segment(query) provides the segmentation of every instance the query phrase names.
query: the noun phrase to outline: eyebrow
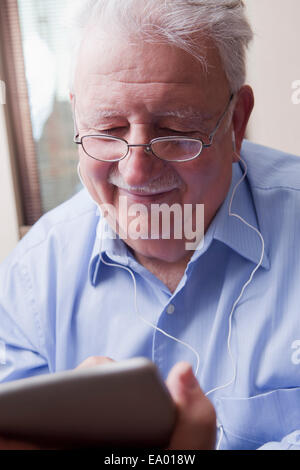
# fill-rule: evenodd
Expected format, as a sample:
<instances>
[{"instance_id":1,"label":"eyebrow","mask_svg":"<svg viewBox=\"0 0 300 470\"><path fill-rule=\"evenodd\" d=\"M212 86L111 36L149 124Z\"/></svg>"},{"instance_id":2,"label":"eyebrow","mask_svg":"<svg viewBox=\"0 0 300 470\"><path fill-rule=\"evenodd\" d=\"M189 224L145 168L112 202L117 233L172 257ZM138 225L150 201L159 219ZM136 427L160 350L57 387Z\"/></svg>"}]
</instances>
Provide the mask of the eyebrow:
<instances>
[{"instance_id":1,"label":"eyebrow","mask_svg":"<svg viewBox=\"0 0 300 470\"><path fill-rule=\"evenodd\" d=\"M87 123L91 123L96 124L102 119L106 119L114 117L121 117L126 115L126 112L118 110L100 109L101 110L96 110L92 112L85 113L83 116L82 120Z\"/></svg>"},{"instance_id":2,"label":"eyebrow","mask_svg":"<svg viewBox=\"0 0 300 470\"><path fill-rule=\"evenodd\" d=\"M189 118L194 119L200 119L204 121L210 120L213 116L213 115L201 112L192 108L188 108L186 109L172 110L168 111L164 111L156 113L156 116L161 117L172 117L185 119Z\"/></svg>"},{"instance_id":3,"label":"eyebrow","mask_svg":"<svg viewBox=\"0 0 300 470\"><path fill-rule=\"evenodd\" d=\"M204 113L191 107L189 108L174 110L159 111L153 114L156 117L171 117L179 119L200 120L202 124L213 118L213 115L206 113ZM102 120L113 118L124 118L130 114L129 110L98 109L92 112L88 112L83 116L82 120L85 124L92 125L96 125Z\"/></svg>"}]
</instances>

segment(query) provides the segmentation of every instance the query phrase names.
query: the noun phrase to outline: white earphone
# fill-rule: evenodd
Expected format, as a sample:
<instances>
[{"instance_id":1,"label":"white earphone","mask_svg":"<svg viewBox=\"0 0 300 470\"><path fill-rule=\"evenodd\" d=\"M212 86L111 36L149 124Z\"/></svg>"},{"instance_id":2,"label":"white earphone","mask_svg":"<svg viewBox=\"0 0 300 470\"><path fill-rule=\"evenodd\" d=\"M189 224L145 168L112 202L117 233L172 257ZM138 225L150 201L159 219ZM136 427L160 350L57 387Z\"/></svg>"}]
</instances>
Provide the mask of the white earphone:
<instances>
[{"instance_id":1,"label":"white earphone","mask_svg":"<svg viewBox=\"0 0 300 470\"><path fill-rule=\"evenodd\" d=\"M224 389L232 384L236 379L236 364L231 349L232 321L233 315L238 303L241 299L247 286L249 285L252 280L254 275L261 265L263 260L264 252L264 240L262 235L258 229L249 223L239 215L233 212L232 211L232 204L238 187L246 177L247 173L247 166L245 162L239 155L239 161L243 164L244 172L242 176L233 189L229 205L228 213L229 217L235 217L251 229L255 231L260 238L262 246L261 255L258 263L252 271L248 280L244 284L239 295L233 304L232 309L229 315L228 326L227 349L232 365L232 378L224 384L217 386L205 393L206 397L207 396L218 390ZM200 358L199 354L192 346L169 334L156 326L147 320L139 313L137 303L137 288L135 276L133 272L130 268L114 263L110 263L104 260L101 253L102 241L102 231L99 235L100 240L99 255L95 271L96 275L101 261L107 266L116 267L127 271L132 278L134 290L134 300L135 312L140 319L149 326L163 334L167 337L186 347L195 354L196 361L195 371L194 373L197 377L200 363ZM223 435L223 426L218 422L217 424L221 434L216 449L219 449ZM233 150L236 154L236 142L234 132L232 132L232 140ZM85 187L80 171L80 163L78 163L77 170L80 181ZM152 348L152 359L154 356L154 351ZM93 200L97 205L99 207L98 203Z\"/></svg>"}]
</instances>

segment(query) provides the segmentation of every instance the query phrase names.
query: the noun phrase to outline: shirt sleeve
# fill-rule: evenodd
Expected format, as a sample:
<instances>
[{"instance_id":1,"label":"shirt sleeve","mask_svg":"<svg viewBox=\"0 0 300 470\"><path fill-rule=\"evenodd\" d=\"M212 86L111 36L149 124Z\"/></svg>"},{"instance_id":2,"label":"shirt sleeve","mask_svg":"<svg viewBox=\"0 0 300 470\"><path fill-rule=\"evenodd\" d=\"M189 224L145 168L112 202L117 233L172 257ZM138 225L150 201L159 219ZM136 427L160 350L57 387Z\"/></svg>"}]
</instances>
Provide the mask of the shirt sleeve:
<instances>
[{"instance_id":1,"label":"shirt sleeve","mask_svg":"<svg viewBox=\"0 0 300 470\"><path fill-rule=\"evenodd\" d=\"M286 436L279 442L269 442L260 447L258 450L300 450L300 430L297 430Z\"/></svg>"},{"instance_id":2,"label":"shirt sleeve","mask_svg":"<svg viewBox=\"0 0 300 470\"><path fill-rule=\"evenodd\" d=\"M3 263L0 267L0 382L9 381L45 373L49 372L45 351L42 330L39 321L39 313L35 298L34 290L27 267L18 261L10 260Z\"/></svg>"}]
</instances>

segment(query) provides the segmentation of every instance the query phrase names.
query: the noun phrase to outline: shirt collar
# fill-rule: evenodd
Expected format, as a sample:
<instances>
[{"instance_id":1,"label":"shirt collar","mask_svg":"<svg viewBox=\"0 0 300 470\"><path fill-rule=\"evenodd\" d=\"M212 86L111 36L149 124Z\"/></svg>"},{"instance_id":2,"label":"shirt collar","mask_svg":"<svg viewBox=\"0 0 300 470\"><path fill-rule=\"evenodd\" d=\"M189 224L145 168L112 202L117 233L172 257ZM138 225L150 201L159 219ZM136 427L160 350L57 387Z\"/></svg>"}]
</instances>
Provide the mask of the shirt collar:
<instances>
[{"instance_id":1,"label":"shirt collar","mask_svg":"<svg viewBox=\"0 0 300 470\"><path fill-rule=\"evenodd\" d=\"M233 171L231 185L225 200L221 206L205 234L203 246L200 250L195 251L191 259L190 263L196 261L209 247L213 239L220 241L242 256L255 264L259 263L261 257L262 247L261 239L257 233L238 218L234 216L229 216L229 206L233 190L243 174L240 164L237 163L233 165ZM97 232L89 267L89 275L90 281L93 286L97 285L99 278L100 262L99 251L102 256L107 255L112 260L123 265L129 265L129 260L132 256L126 244L114 232L104 218L100 216L97 228ZM232 213L239 215L248 223L260 231L254 204L248 181L245 179L238 187L234 196L231 209ZM265 250L261 265L264 269L269 269L270 264ZM101 242L101 232L103 236ZM97 213L99 216L99 209Z\"/></svg>"},{"instance_id":2,"label":"shirt collar","mask_svg":"<svg viewBox=\"0 0 300 470\"><path fill-rule=\"evenodd\" d=\"M242 256L255 264L259 263L262 251L262 242L257 232L243 222L240 218L229 215L229 207L232 194L236 185L243 175L242 169L239 163L234 163L233 167L232 182L226 198L215 217L212 223L214 228L214 233L213 238L223 243ZM248 180L246 178L238 186L232 202L231 212L244 219L247 223L251 225L261 232ZM270 265L265 246L265 248L261 266L268 270Z\"/></svg>"},{"instance_id":3,"label":"shirt collar","mask_svg":"<svg viewBox=\"0 0 300 470\"><path fill-rule=\"evenodd\" d=\"M117 234L111 228L105 218L100 215L99 209L97 209L97 214L99 217L99 221L97 227L95 241L89 265L89 275L90 281L93 286L97 285L99 279L100 261L99 253L103 256L107 255L112 260L123 265L128 265L128 259L131 255L127 246Z\"/></svg>"}]
</instances>

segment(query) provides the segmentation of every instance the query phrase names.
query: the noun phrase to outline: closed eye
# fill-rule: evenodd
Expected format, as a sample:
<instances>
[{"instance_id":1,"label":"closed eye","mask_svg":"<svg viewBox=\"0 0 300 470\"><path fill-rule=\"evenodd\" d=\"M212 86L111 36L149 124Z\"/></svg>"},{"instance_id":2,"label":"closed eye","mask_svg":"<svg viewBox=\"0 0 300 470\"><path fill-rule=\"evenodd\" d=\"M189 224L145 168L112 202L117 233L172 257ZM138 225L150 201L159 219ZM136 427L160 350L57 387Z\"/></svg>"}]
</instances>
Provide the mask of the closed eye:
<instances>
[{"instance_id":1,"label":"closed eye","mask_svg":"<svg viewBox=\"0 0 300 470\"><path fill-rule=\"evenodd\" d=\"M100 134L115 135L117 133L125 132L127 128L125 127L115 127L113 128L101 130L96 131L100 133Z\"/></svg>"},{"instance_id":2,"label":"closed eye","mask_svg":"<svg viewBox=\"0 0 300 470\"><path fill-rule=\"evenodd\" d=\"M200 136L200 135L199 131L195 131L179 130L168 128L161 128L161 130L171 136L174 135L188 136L192 136L196 137Z\"/></svg>"}]
</instances>

